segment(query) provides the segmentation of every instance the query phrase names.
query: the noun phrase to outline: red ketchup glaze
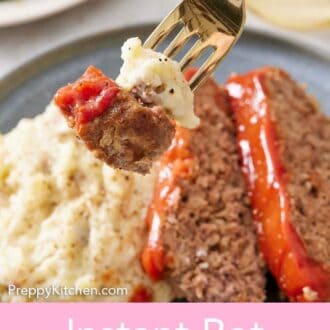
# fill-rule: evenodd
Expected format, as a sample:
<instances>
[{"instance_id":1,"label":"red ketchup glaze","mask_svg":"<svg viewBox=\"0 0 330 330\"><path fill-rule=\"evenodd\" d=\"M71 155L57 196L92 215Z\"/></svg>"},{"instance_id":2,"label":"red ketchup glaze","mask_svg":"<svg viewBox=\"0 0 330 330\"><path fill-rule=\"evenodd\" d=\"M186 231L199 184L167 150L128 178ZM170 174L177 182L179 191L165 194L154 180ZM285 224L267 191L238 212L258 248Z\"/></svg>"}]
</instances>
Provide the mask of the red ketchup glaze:
<instances>
[{"instance_id":1,"label":"red ketchup glaze","mask_svg":"<svg viewBox=\"0 0 330 330\"><path fill-rule=\"evenodd\" d=\"M136 287L129 301L132 302L140 302L138 303L145 302L152 302L153 300L153 294L151 290L147 288L142 285L138 285L140 286Z\"/></svg>"},{"instance_id":2,"label":"red ketchup glaze","mask_svg":"<svg viewBox=\"0 0 330 330\"><path fill-rule=\"evenodd\" d=\"M163 276L166 264L171 262L167 256L163 245L162 234L162 224L165 222L166 212L169 208L174 207L178 200L179 196L179 191L178 181L190 177L192 173L193 161L193 156L189 147L191 131L185 128L177 126L175 136L170 147L161 158L159 164L159 172L153 196L147 212L146 220L149 233L148 241L141 258L143 268L152 280L160 280ZM196 70L189 70L185 75L187 81L193 75Z\"/></svg>"},{"instance_id":3,"label":"red ketchup glaze","mask_svg":"<svg viewBox=\"0 0 330 330\"><path fill-rule=\"evenodd\" d=\"M187 178L191 175L193 158L189 148L190 134L189 130L181 127L177 127L175 136L170 147L160 159L159 172L152 200L149 206L146 219L149 232L148 241L142 255L142 264L145 271L151 279L158 280L162 278L167 262L170 262L166 255L162 240L162 225L165 219L167 209L175 206L179 197L179 190L178 181Z\"/></svg>"},{"instance_id":4,"label":"red ketchup glaze","mask_svg":"<svg viewBox=\"0 0 330 330\"><path fill-rule=\"evenodd\" d=\"M89 66L85 72L77 81L58 90L54 99L56 104L61 110L65 116L71 118L76 125L88 123L104 113L113 104L120 89L116 83L107 77L98 69L93 66Z\"/></svg>"},{"instance_id":5,"label":"red ketchup glaze","mask_svg":"<svg viewBox=\"0 0 330 330\"><path fill-rule=\"evenodd\" d=\"M302 291L305 286L318 293L318 301L330 300L330 272L325 269L322 264L318 263L309 256L303 242L290 221L290 204L287 189L287 174L283 166L278 148L276 128L271 116L271 112L267 100L267 93L264 88L263 83L264 76L269 69L264 68L242 76L235 76L229 79L227 87L230 97L231 106L234 113L237 125L238 142L242 158L242 167L247 183L252 204L254 217L257 223L260 245L267 263L282 290L286 293L291 301L306 301Z\"/></svg>"}]
</instances>

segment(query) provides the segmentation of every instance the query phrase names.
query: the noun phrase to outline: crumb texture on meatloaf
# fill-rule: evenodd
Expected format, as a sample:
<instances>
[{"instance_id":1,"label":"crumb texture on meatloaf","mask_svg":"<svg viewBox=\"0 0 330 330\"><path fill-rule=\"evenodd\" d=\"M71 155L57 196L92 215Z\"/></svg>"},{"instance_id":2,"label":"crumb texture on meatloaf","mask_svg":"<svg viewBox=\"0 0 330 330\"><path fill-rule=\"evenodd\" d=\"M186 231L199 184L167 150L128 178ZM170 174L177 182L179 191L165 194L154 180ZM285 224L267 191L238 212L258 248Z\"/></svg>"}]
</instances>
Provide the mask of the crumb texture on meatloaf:
<instances>
[{"instance_id":1,"label":"crumb texture on meatloaf","mask_svg":"<svg viewBox=\"0 0 330 330\"><path fill-rule=\"evenodd\" d=\"M165 246L172 261L169 266L169 275L178 296L186 298L190 301L202 301L213 302L217 301L232 302L263 301L265 297L264 289L265 285L264 264L258 249L256 235L243 178L240 171L238 150L236 145L234 124L230 115L227 95L224 89L217 86L215 82L211 80L198 90L195 96L195 112L201 119L201 126L192 132L190 150L195 157L193 173L189 180L183 179L178 183L179 197L176 204L167 209L167 219L164 225L164 240Z\"/></svg>"},{"instance_id":2,"label":"crumb texture on meatloaf","mask_svg":"<svg viewBox=\"0 0 330 330\"><path fill-rule=\"evenodd\" d=\"M76 81L58 90L54 98L55 103L67 120L70 127L74 128L77 135L97 157L112 167L145 174L149 173L153 164L166 150L170 145L175 133L175 129L173 121L168 115L165 108L159 105L151 104L146 105L132 93L123 89L97 68L89 66L83 75Z\"/></svg>"},{"instance_id":3,"label":"crumb texture on meatloaf","mask_svg":"<svg viewBox=\"0 0 330 330\"><path fill-rule=\"evenodd\" d=\"M290 197L291 209L291 220L304 242L308 252L316 261L320 262L330 270L330 118L321 112L315 100L307 94L303 87L292 80L286 73L279 69L274 69L265 73L263 84L264 90L267 95L269 104L276 127L279 141L279 148L288 183L287 189Z\"/></svg>"},{"instance_id":4,"label":"crumb texture on meatloaf","mask_svg":"<svg viewBox=\"0 0 330 330\"><path fill-rule=\"evenodd\" d=\"M126 288L129 295L105 296L52 296L46 301L129 301L137 288L145 287L151 292L154 301L169 301L172 297L170 287L164 282L152 283L143 272L139 259L146 235L144 213L154 185L154 175L142 176L137 174L115 170L105 165L90 154L69 128L55 106L51 105L45 112L33 119L24 119L9 133L0 137L0 301L25 301L28 297L8 295L7 284L12 283L21 288L47 288L53 285L64 287L75 287L79 289Z\"/></svg>"},{"instance_id":5,"label":"crumb texture on meatloaf","mask_svg":"<svg viewBox=\"0 0 330 330\"><path fill-rule=\"evenodd\" d=\"M137 172L143 174L149 173L153 164L166 150L170 145L175 133L175 128L173 123L166 113L165 109L159 106L154 106L146 107L139 103L129 92L121 90L112 106L100 116L94 120L77 128L78 135L85 143L89 149L93 151L94 155L108 164L116 168Z\"/></svg>"}]
</instances>

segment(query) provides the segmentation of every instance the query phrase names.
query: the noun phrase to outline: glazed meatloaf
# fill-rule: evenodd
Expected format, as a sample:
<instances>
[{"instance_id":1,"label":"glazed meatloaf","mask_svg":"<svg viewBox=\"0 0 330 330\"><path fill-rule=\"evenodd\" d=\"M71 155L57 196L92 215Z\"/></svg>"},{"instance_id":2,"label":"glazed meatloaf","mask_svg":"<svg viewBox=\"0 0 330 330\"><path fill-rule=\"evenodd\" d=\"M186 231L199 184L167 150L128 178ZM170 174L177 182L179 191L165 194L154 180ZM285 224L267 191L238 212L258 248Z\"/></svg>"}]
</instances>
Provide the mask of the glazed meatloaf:
<instances>
[{"instance_id":1,"label":"glazed meatloaf","mask_svg":"<svg viewBox=\"0 0 330 330\"><path fill-rule=\"evenodd\" d=\"M185 298L189 301L212 302L232 302L263 301L265 297L264 289L265 285L264 265L258 249L256 236L243 177L240 171L234 124L231 117L226 91L210 79L195 95L195 112L201 119L200 127L191 131L179 127L170 148L161 159L158 181L147 218L150 233L149 240L142 257L143 266L149 275L154 279L167 276L175 289L178 297Z\"/></svg>"},{"instance_id":2,"label":"glazed meatloaf","mask_svg":"<svg viewBox=\"0 0 330 330\"><path fill-rule=\"evenodd\" d=\"M306 94L304 87L297 83L285 72L276 68L263 68L245 75L233 76L227 85L233 110L235 114L238 130L238 138L243 160L243 168L250 189L254 214L259 226L261 247L270 268L277 279L279 285L292 301L311 301L330 300L330 118L320 112L313 98Z\"/></svg>"},{"instance_id":3,"label":"glazed meatloaf","mask_svg":"<svg viewBox=\"0 0 330 330\"><path fill-rule=\"evenodd\" d=\"M60 89L55 96L55 102L66 118L70 126L75 129L77 135L97 157L113 167L145 174L149 172L153 162L160 157L169 146L174 136L175 128L171 118L167 114L164 108L160 106L156 106L151 103L143 103L142 98L121 88L113 81L107 77L99 70L91 66L87 70L82 77L72 84Z\"/></svg>"}]
</instances>

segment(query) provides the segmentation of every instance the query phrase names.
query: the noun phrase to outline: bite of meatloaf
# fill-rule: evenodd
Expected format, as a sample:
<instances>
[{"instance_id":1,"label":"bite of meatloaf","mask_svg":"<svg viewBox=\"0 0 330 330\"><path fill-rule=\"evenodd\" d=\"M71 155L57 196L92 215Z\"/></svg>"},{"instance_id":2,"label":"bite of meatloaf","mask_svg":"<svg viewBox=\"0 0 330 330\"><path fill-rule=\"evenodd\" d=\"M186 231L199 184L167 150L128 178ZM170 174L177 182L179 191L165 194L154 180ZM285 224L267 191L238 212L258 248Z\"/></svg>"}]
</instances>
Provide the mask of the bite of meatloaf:
<instances>
[{"instance_id":1,"label":"bite of meatloaf","mask_svg":"<svg viewBox=\"0 0 330 330\"><path fill-rule=\"evenodd\" d=\"M227 86L238 129L238 139L243 159L243 170L247 175L255 217L260 229L260 243L268 264L284 292L294 301L330 300L330 118L321 112L314 99L307 94L304 87L297 83L283 70L275 68L262 68L244 75L232 76Z\"/></svg>"},{"instance_id":2,"label":"bite of meatloaf","mask_svg":"<svg viewBox=\"0 0 330 330\"><path fill-rule=\"evenodd\" d=\"M55 103L59 106L71 127L75 129L77 135L96 156L112 167L138 172L144 174L148 173L154 161L158 159L169 146L175 133L175 128L172 120L167 114L163 107L150 104L145 104L131 93L121 88L113 81L107 77L99 70L94 67L89 67L82 77L75 82L59 90L55 97Z\"/></svg>"},{"instance_id":3,"label":"bite of meatloaf","mask_svg":"<svg viewBox=\"0 0 330 330\"><path fill-rule=\"evenodd\" d=\"M164 187L155 191L160 197L169 194L162 212L156 212L157 205L151 205L149 216L153 214L154 225L149 223L150 228L150 239L143 258L145 269L153 275L160 264L160 258L155 257L157 250L152 251L155 244L156 234L155 230L160 216L162 221L161 230L161 243L166 254L165 273L174 287L177 296L185 298L189 301L210 302L234 302L263 301L265 297L265 285L264 264L258 249L256 235L244 182L239 165L239 158L235 136L235 129L229 108L226 91L211 79L197 91L195 98L195 112L201 119L201 125L186 136L177 137L177 145L182 145L185 138L189 150L179 152L172 149L162 157L168 157L169 164L161 164L159 184L172 172L174 186L169 190ZM181 156L182 166L176 163ZM187 172L183 175L178 175L176 171Z\"/></svg>"}]
</instances>

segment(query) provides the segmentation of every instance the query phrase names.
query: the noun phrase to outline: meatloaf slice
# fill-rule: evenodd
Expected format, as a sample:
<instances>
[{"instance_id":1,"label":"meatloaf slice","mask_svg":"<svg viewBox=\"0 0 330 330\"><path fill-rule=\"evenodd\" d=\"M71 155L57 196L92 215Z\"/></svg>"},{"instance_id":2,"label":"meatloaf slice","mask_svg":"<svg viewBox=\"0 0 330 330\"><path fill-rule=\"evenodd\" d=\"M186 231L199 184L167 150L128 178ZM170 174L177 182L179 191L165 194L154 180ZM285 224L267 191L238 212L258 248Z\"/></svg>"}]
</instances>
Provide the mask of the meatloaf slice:
<instances>
[{"instance_id":1,"label":"meatloaf slice","mask_svg":"<svg viewBox=\"0 0 330 330\"><path fill-rule=\"evenodd\" d=\"M158 159L169 146L174 136L175 126L163 107L143 104L131 93L121 88L113 81L107 77L100 71L94 67L89 67L82 77L75 82L59 90L55 97L55 103L60 107L70 126L74 128L77 135L96 156L111 166L121 169L138 172L144 174L148 173L154 161Z\"/></svg>"},{"instance_id":2,"label":"meatloaf slice","mask_svg":"<svg viewBox=\"0 0 330 330\"><path fill-rule=\"evenodd\" d=\"M243 158L243 169L247 175L256 219L259 223L262 249L269 265L279 284L292 300L330 300L330 118L320 112L318 106L313 98L306 94L304 87L297 83L284 71L276 68L263 68L242 76L233 76L228 83L228 90L238 126L238 136Z\"/></svg>"},{"instance_id":3,"label":"meatloaf slice","mask_svg":"<svg viewBox=\"0 0 330 330\"><path fill-rule=\"evenodd\" d=\"M160 172L154 198L148 213L148 221L150 229L149 241L142 258L144 267L151 277L157 278L163 270L172 283L178 297L184 297L189 301L212 302L220 301L227 302L263 301L265 297L264 289L265 285L264 265L258 249L256 236L243 177L240 171L234 124L232 120L226 91L211 79L195 94L195 112L201 119L201 126L190 133L179 128L170 150L161 158Z\"/></svg>"},{"instance_id":4,"label":"meatloaf slice","mask_svg":"<svg viewBox=\"0 0 330 330\"><path fill-rule=\"evenodd\" d=\"M330 271L330 118L321 112L314 99L307 95L303 87L295 82L286 74L282 71L274 69L265 76L264 85L267 93L271 94L270 107L273 111L273 118L276 123L280 146L281 158L288 177L288 191L290 195L292 218L293 224L304 241L309 254L317 261L323 263Z\"/></svg>"}]
</instances>

